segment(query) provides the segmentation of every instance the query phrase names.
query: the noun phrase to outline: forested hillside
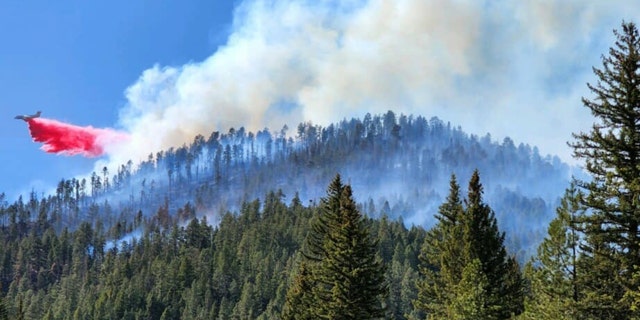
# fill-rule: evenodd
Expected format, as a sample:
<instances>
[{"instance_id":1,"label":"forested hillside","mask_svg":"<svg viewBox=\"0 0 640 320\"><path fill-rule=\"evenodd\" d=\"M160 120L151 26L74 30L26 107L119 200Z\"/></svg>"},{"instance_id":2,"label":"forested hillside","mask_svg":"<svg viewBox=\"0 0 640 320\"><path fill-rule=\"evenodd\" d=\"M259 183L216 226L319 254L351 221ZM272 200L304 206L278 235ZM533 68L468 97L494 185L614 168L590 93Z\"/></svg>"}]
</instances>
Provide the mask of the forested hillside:
<instances>
[{"instance_id":1,"label":"forested hillside","mask_svg":"<svg viewBox=\"0 0 640 320\"><path fill-rule=\"evenodd\" d=\"M496 210L501 228L507 231L507 243L522 258L531 255L542 236L558 199L570 178L570 168L555 157L541 156L535 147L524 144L515 145L508 137L500 143L492 140L489 134L482 137L471 135L436 118L427 119L421 116L397 115L390 111L383 115L367 115L362 119L351 119L323 127L301 122L294 131L285 127L274 134L267 129L254 133L232 128L227 133L213 132L209 137L197 136L191 144L149 155L147 160L137 164L130 161L111 171L106 167L87 178L60 180L55 194L42 196L36 191L10 205L0 201L0 219L5 222L11 219L24 222L47 217L59 234L65 226L74 231L83 221L104 232L107 241L140 234L140 218L175 216L183 224L194 216L206 216L214 226L225 211L239 209L239 203L261 197L268 190L280 190L289 198L296 192L303 203L314 202L324 193L325 184L338 172L358 191L355 196L363 212L371 217L387 216L392 220L403 219L407 226L416 225L428 227L434 224L433 214L443 199L451 173L468 178L475 168L483 174L486 196ZM186 204L193 210L182 210Z\"/></svg>"},{"instance_id":2,"label":"forested hillside","mask_svg":"<svg viewBox=\"0 0 640 320\"><path fill-rule=\"evenodd\" d=\"M232 319L279 318L290 279L300 257L296 253L305 238L311 217L319 210L317 206L305 206L296 196L287 204L282 193L270 192L263 199L243 203L238 214L223 213L216 227L212 227L206 217L192 219L186 226L177 222L185 217L163 215L164 206L154 217L143 217L135 221L141 230L138 237L117 247L107 248L104 232L84 221L74 232L67 229L57 232L48 218L26 223L9 221L0 235L3 245L0 250L2 257L2 285L7 295L4 299L10 314L23 314L26 319ZM367 221L367 226L378 242L378 253L387 266L391 294L387 298L391 313L400 318L413 310L411 300L416 294L418 254L426 232L421 227L408 229L401 223L385 218ZM185 207L181 210L187 215L194 215L193 208Z\"/></svg>"},{"instance_id":3,"label":"forested hillside","mask_svg":"<svg viewBox=\"0 0 640 320\"><path fill-rule=\"evenodd\" d=\"M197 137L191 145L158 153L138 165L128 162L111 174L107 168L87 179L61 180L55 194L40 197L35 192L10 204L0 198L0 319L366 319L636 319L640 317L640 111L640 36L634 23L623 23L609 56L603 57L603 68L593 68L599 82L587 85L596 98L582 100L596 120L591 131L576 133L570 143L576 157L584 160L587 175L567 183L569 168L555 158L541 157L536 150L507 139L500 143L470 135L437 119L387 114L348 120L323 128L306 123L299 125L295 137L288 137L286 127L274 135L266 129L254 134L241 129ZM536 248L523 269L520 262ZM469 179L466 190L457 182Z\"/></svg>"},{"instance_id":4,"label":"forested hillside","mask_svg":"<svg viewBox=\"0 0 640 320\"><path fill-rule=\"evenodd\" d=\"M41 196L35 191L11 204L0 200L2 237L0 281L12 314L26 314L28 319L105 318L198 318L254 318L260 315L270 319L279 314L301 243L307 231L310 217L331 178L339 171L353 188L359 211L366 215L379 246L379 253L388 268L386 273L391 285L387 302L395 319L415 312L412 302L417 293L418 259L426 228L435 224L434 216L446 195L449 178L454 174L466 178L477 168L483 174L486 196L496 213L501 229L507 231L506 244L522 263L541 240L556 202L569 177L569 168L556 158L541 157L536 149L524 144L517 146L507 137L499 144L489 137L470 135L438 119L389 113L342 121L325 128L302 122L293 135L286 127L274 134L266 129L255 133L233 128L226 133L213 132L208 138L197 136L192 144L150 155L147 160L135 165L131 161L112 172L105 168L87 179L61 179L54 194Z\"/></svg>"},{"instance_id":5,"label":"forested hillside","mask_svg":"<svg viewBox=\"0 0 640 320\"><path fill-rule=\"evenodd\" d=\"M1 284L12 314L25 314L29 318L160 318L227 318L233 314L238 318L273 317L279 314L309 221L332 176L339 171L353 188L359 211L370 217L371 232L379 242L379 254L386 264L391 293L386 300L396 319L416 312L411 301L417 296L418 257L425 234L423 227L434 225L434 216L443 200L451 173L468 178L476 167L487 172L482 176L501 225L507 232L508 246L522 258L533 250L542 237L556 197L568 177L568 167L555 158L541 157L535 148L522 144L517 147L508 137L501 143L468 134L439 120L389 113L344 121L324 128L307 123L299 124L294 138L288 136L286 127L274 135L266 129L254 134L241 128L224 133L214 132L207 138L198 135L192 144L156 153L135 166L131 161L112 173L106 168L87 179L61 180L54 195L39 196L35 191L13 203L1 202L2 254Z\"/></svg>"}]
</instances>

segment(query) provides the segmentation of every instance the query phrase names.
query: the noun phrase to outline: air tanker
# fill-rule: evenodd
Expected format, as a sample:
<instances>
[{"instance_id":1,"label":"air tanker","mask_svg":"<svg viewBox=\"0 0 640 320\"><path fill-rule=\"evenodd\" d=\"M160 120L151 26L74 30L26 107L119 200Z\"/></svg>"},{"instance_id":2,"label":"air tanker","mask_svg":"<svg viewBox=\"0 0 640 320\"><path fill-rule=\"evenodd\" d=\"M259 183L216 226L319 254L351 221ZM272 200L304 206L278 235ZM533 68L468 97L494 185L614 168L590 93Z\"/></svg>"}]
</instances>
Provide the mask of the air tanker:
<instances>
[{"instance_id":1,"label":"air tanker","mask_svg":"<svg viewBox=\"0 0 640 320\"><path fill-rule=\"evenodd\" d=\"M21 115L15 116L15 120L16 119L24 120L26 122L27 122L32 119L40 117L41 113L41 111L37 111L35 114L31 115Z\"/></svg>"}]
</instances>

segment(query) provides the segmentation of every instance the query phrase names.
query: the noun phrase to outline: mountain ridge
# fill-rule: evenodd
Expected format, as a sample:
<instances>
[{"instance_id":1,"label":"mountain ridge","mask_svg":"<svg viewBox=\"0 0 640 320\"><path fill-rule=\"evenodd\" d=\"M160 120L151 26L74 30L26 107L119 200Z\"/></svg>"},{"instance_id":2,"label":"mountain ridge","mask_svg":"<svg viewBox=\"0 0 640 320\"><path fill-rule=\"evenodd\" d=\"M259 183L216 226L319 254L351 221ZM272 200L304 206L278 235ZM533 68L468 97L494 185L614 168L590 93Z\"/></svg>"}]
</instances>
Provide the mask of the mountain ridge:
<instances>
[{"instance_id":1,"label":"mountain ridge","mask_svg":"<svg viewBox=\"0 0 640 320\"><path fill-rule=\"evenodd\" d=\"M366 114L362 119L351 118L323 127L308 122L298 124L292 137L287 126L274 133L266 128L255 133L233 128L226 133L212 132L208 138L198 135L191 144L157 152L135 166L132 160L111 172L105 167L87 179L60 180L54 194L49 196L58 215L65 217L71 228L83 220L102 225L110 238L116 238L113 222L130 223L138 213L148 217L157 214L164 206L170 215L176 215L185 204L190 204L199 216L208 215L212 224L227 210L237 210L239 203L262 197L269 190L279 190L291 198L295 194L304 201L315 202L322 195L327 181L338 171L353 187L355 197L364 213L372 217L402 218L407 225L431 226L434 214L442 201L450 175L455 173L461 181L467 180L473 170L478 169L482 177L488 202L495 210L502 230L506 230L508 246L522 258L529 256L542 238L558 199L568 182L571 168L557 157L542 157L536 148L522 143L517 146L508 136L500 143L492 140L490 134L479 137L434 117L428 120L424 117L389 112L379 115ZM37 195L32 193L29 200L33 212L41 211Z\"/></svg>"}]
</instances>

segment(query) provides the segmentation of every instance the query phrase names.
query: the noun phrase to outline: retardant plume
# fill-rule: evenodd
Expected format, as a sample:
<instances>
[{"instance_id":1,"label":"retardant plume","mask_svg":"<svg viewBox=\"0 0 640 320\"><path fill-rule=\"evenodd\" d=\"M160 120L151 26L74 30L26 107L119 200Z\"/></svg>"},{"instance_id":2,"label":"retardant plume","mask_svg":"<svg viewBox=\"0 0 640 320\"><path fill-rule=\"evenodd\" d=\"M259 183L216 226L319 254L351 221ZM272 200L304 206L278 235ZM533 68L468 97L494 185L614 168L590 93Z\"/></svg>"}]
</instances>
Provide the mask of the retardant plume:
<instances>
[{"instance_id":1,"label":"retardant plume","mask_svg":"<svg viewBox=\"0 0 640 320\"><path fill-rule=\"evenodd\" d=\"M111 129L95 128L88 126L83 127L61 122L56 120L41 118L32 118L25 120L28 124L31 135L34 141L44 143L41 148L44 152L66 155L81 155L87 157L95 157L103 155L110 144L115 144L127 140L128 134Z\"/></svg>"}]
</instances>

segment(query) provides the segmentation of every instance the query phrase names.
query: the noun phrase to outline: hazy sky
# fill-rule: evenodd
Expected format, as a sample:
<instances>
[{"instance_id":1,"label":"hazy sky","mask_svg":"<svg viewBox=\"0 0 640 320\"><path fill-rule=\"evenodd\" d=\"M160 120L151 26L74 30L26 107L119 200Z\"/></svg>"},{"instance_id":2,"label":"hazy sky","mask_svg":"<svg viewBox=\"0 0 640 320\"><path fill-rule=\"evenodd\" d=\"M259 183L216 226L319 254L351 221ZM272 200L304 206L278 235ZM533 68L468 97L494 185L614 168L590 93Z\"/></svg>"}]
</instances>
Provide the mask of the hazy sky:
<instances>
[{"instance_id":1,"label":"hazy sky","mask_svg":"<svg viewBox=\"0 0 640 320\"><path fill-rule=\"evenodd\" d=\"M96 166L113 165L129 159L137 160L163 148L191 142L195 134L244 126L252 130L269 127L276 131L286 123L291 127L303 120L323 124L349 117L390 110L439 117L480 136L490 131L495 140L510 136L516 141L537 145L543 154L552 153L572 162L566 142L574 131L587 130L593 119L580 102L580 96L589 96L585 82L596 82L590 67L602 65L600 58L614 42L612 29L620 27L621 20L640 21L640 3L629 1L485 1L471 0L257 1L232 2L228 1L102 1L28 1L5 1L0 8L0 59L1 117L0 188L12 197L21 192L47 190L60 179L88 173ZM12 119L16 114L31 113L41 109L44 116L81 125L116 128L131 133L131 143L110 149L109 155L97 160L46 154L30 141L25 123Z\"/></svg>"}]
</instances>

